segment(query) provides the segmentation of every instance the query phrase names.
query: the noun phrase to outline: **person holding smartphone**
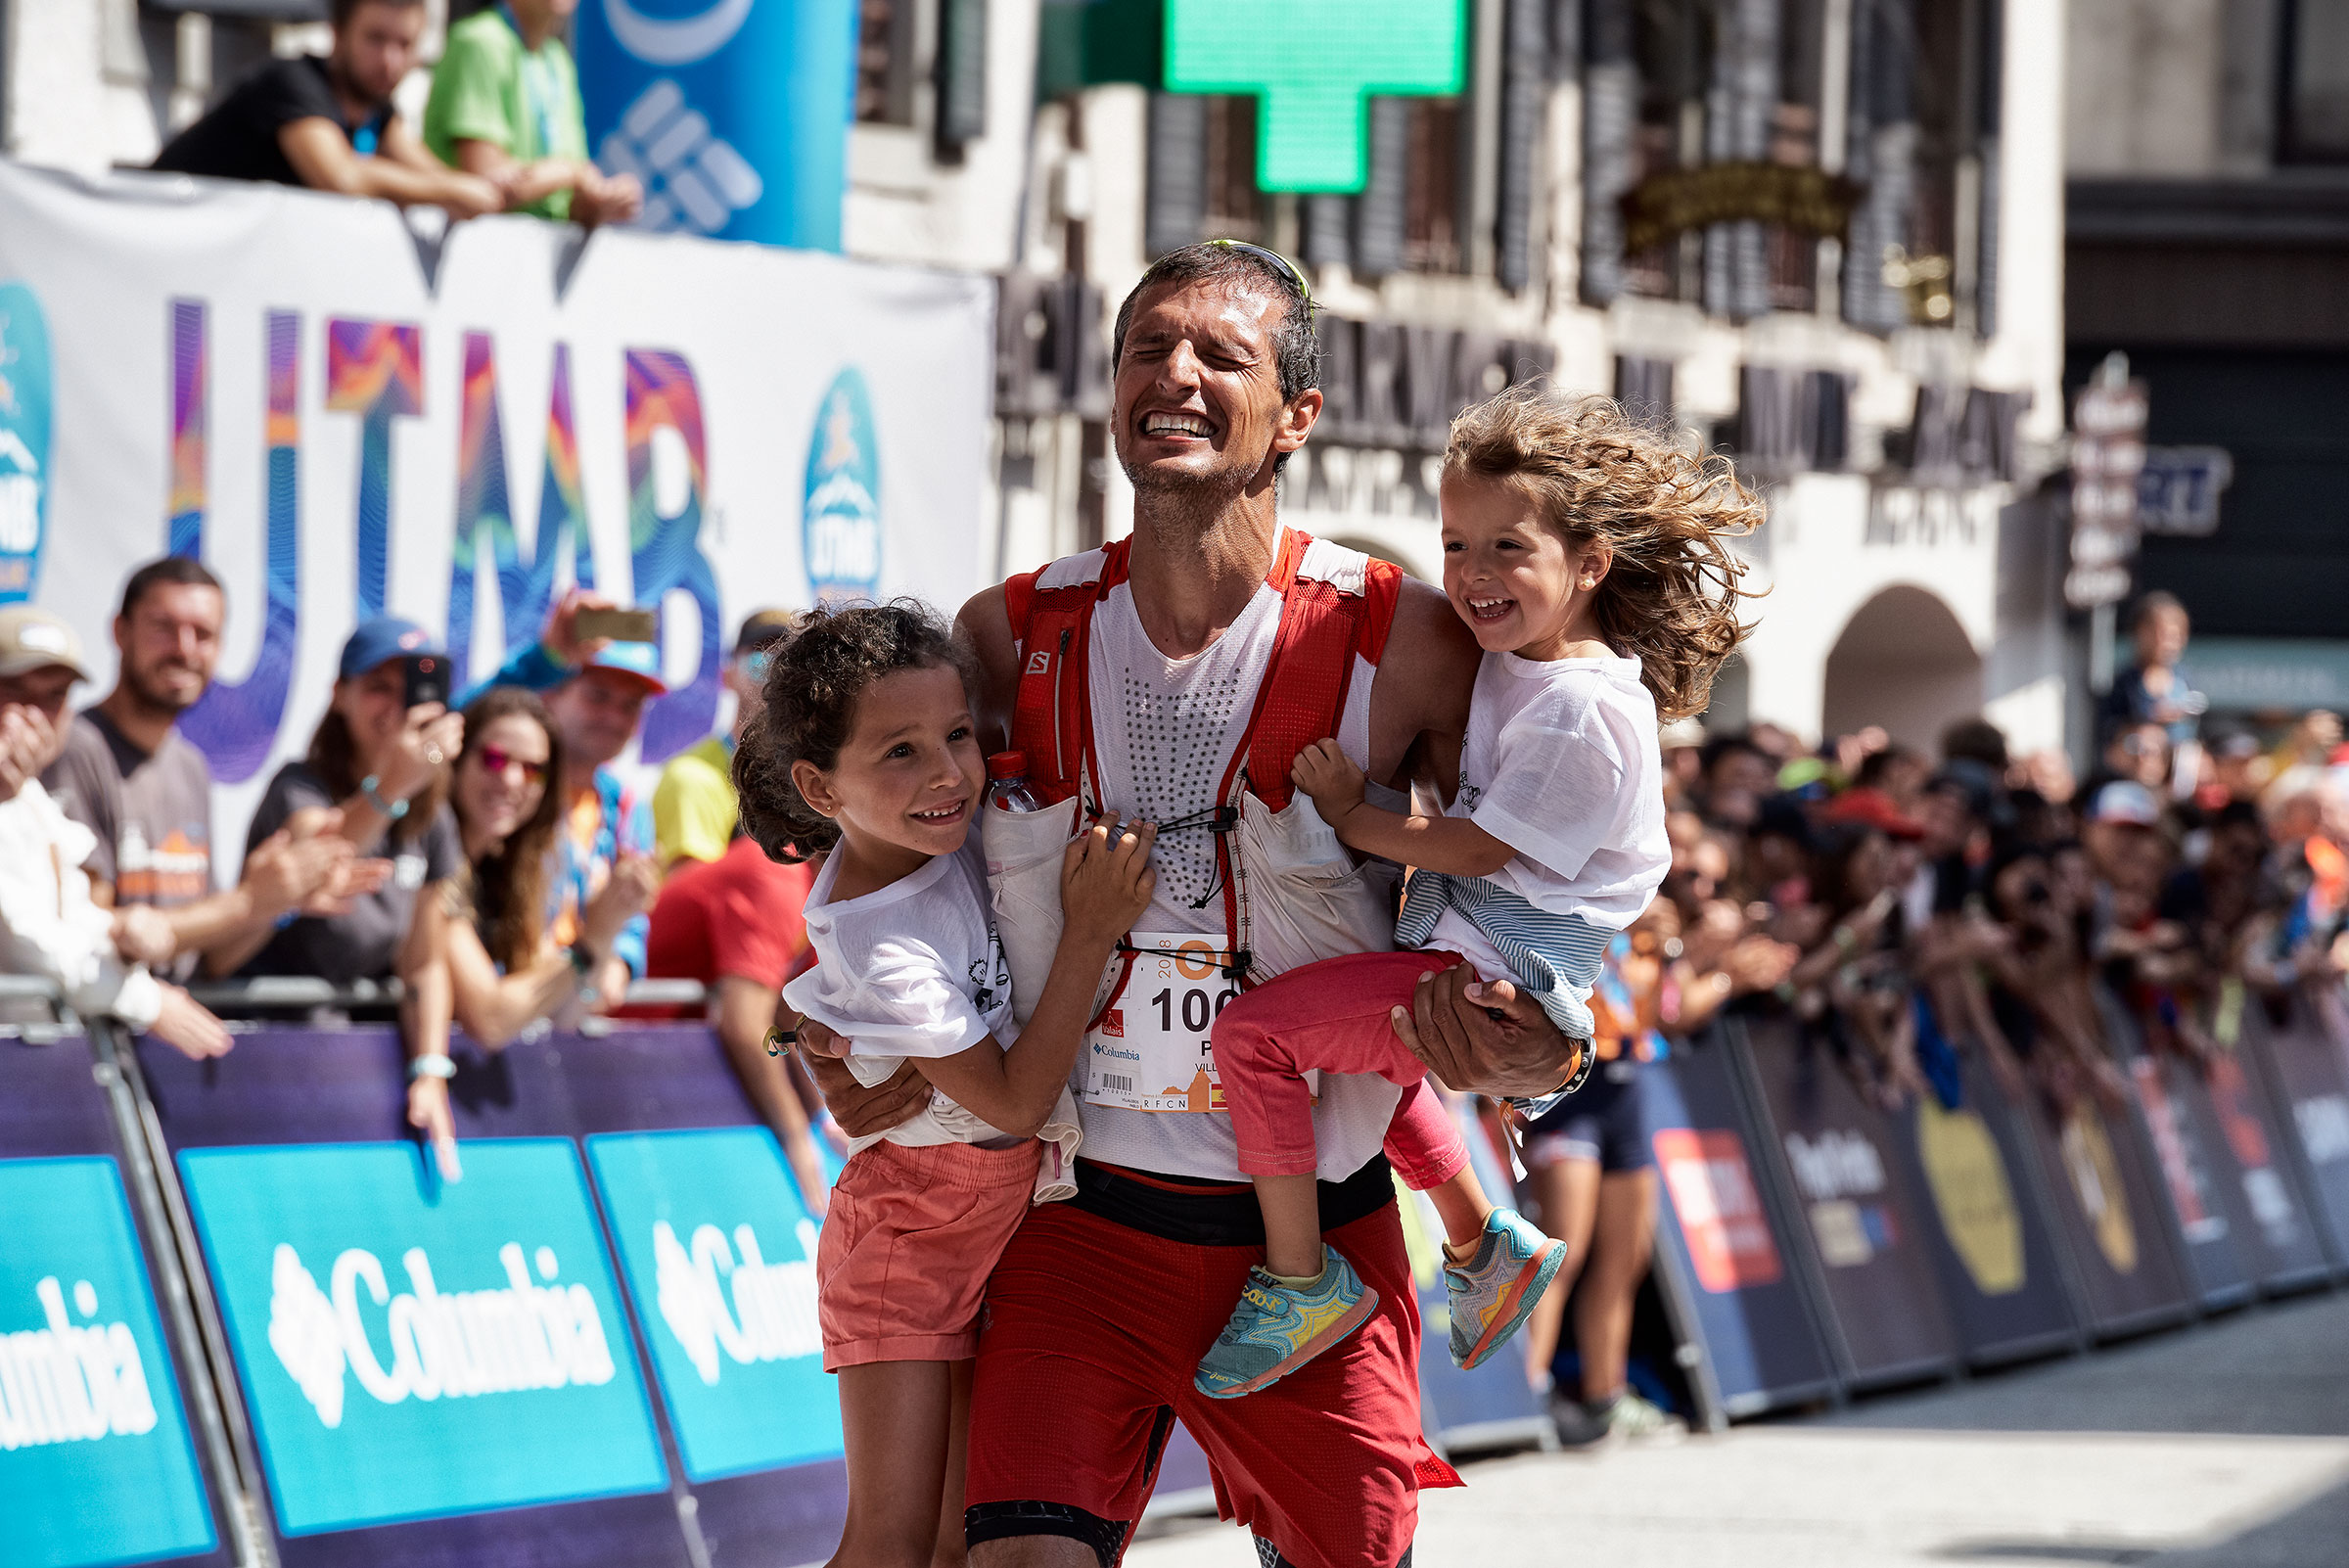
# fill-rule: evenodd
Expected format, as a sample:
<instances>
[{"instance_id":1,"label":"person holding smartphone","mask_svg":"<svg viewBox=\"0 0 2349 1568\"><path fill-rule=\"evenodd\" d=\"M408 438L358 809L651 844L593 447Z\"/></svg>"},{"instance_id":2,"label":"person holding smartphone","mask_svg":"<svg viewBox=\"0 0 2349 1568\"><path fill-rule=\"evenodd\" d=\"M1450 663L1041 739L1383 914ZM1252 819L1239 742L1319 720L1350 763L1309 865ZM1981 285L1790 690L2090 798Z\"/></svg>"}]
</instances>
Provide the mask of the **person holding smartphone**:
<instances>
[{"instance_id":1,"label":"person holding smartphone","mask_svg":"<svg viewBox=\"0 0 2349 1568\"><path fill-rule=\"evenodd\" d=\"M452 1001L447 963L447 885L464 864L459 829L446 802L451 766L463 744L463 719L447 709L446 654L424 627L394 617L380 617L360 624L344 646L331 700L303 760L287 762L270 781L249 828L248 853L289 824L313 825L347 837L362 856L390 860L392 873L374 892L352 899L338 914L291 916L239 947L210 954L215 973L316 976L338 986L396 977L404 983L400 1018L411 1065L410 1121L432 1136L445 1175L456 1171L445 1094Z\"/></svg>"},{"instance_id":2,"label":"person holding smartphone","mask_svg":"<svg viewBox=\"0 0 2349 1568\"><path fill-rule=\"evenodd\" d=\"M648 800L612 767L635 737L648 702L665 694L654 611L622 608L592 592L573 589L551 610L540 639L514 653L496 672L465 690L457 706L466 708L495 686L515 686L541 693L562 745L564 763L553 785L560 805L552 938L567 948L577 941L588 909L617 879L638 910L649 908L661 885ZM625 924L590 979L602 1007L619 1007L630 981L644 974L648 922L640 912Z\"/></svg>"}]
</instances>

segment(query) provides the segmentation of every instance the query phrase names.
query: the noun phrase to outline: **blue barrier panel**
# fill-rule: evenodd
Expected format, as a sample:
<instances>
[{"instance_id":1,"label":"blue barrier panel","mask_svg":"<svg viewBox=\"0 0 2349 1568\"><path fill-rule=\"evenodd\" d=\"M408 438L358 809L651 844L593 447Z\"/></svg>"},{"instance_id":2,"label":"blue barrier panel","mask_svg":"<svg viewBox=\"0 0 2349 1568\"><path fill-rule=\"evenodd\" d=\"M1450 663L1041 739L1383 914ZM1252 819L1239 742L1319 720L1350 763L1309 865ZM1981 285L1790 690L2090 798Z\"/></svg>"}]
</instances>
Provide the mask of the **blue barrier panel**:
<instances>
[{"instance_id":1,"label":"blue barrier panel","mask_svg":"<svg viewBox=\"0 0 2349 1568\"><path fill-rule=\"evenodd\" d=\"M666 1491L668 1476L576 1151L561 1138L475 1141L461 1183L428 1179L411 1150L390 1144L187 1150L179 1162L268 1472L281 1532L297 1536L523 1505Z\"/></svg>"},{"instance_id":2,"label":"blue barrier panel","mask_svg":"<svg viewBox=\"0 0 2349 1568\"><path fill-rule=\"evenodd\" d=\"M2336 1268L2349 1265L2349 1059L2341 1050L2336 1013L2327 999L2302 991L2280 1003L2280 1020L2271 1016L2265 1003L2253 998L2244 1007L2242 1047L2268 1091L2278 1125L2292 1132L2287 1147L2300 1166L2315 1219Z\"/></svg>"},{"instance_id":3,"label":"blue barrier panel","mask_svg":"<svg viewBox=\"0 0 2349 1568\"><path fill-rule=\"evenodd\" d=\"M0 1562L12 1568L84 1568L136 1561L226 1562L221 1532L189 1427L175 1360L163 1334L145 1255L115 1154L115 1127L85 1040L75 1036L44 1046L0 1039L0 1211L7 1239L0 1246Z\"/></svg>"},{"instance_id":4,"label":"blue barrier panel","mask_svg":"<svg viewBox=\"0 0 2349 1568\"><path fill-rule=\"evenodd\" d=\"M390 1027L271 1028L241 1035L228 1056L201 1065L148 1044L139 1057L160 1124L181 1169L259 1444L281 1560L291 1568L530 1562L690 1568L676 1496L678 1462L663 1442L641 1369L645 1360L622 1298L575 1142L575 1117L556 1040L519 1046L455 1081L465 1179L442 1186L405 1135L403 1055ZM449 1297L483 1292L470 1310L478 1329L504 1335L526 1303L536 1333L516 1333L528 1384L422 1399L410 1373L448 1362ZM322 1461L345 1454L355 1468L383 1452L397 1431L422 1451L383 1483L335 1480ZM604 1451L583 1468L533 1456L556 1409ZM330 1355L341 1359L341 1420L328 1424ZM271 1335L283 1261L288 1322L314 1325ZM431 1272L438 1302L427 1304L410 1249ZM606 1378L586 1323L590 1315L612 1369ZM466 1388L481 1370L464 1357Z\"/></svg>"},{"instance_id":5,"label":"blue barrier panel","mask_svg":"<svg viewBox=\"0 0 2349 1568\"><path fill-rule=\"evenodd\" d=\"M2257 1288L2241 1233L2224 1202L2206 1134L2188 1107L2189 1076L2174 1059L2153 1056L2139 1049L2126 1068L2142 1127L2149 1142L2168 1201L2167 1216L2174 1223L2203 1307L2222 1308L2247 1301Z\"/></svg>"},{"instance_id":6,"label":"blue barrier panel","mask_svg":"<svg viewBox=\"0 0 2349 1568\"><path fill-rule=\"evenodd\" d=\"M680 1450L680 1470L693 1499L695 1528L716 1560L783 1564L824 1560L838 1544L847 1498L835 1381L820 1370L820 1345L802 1327L814 1314L812 1251L799 1225L807 1218L787 1171L713 1034L700 1024L619 1027L603 1037L560 1037L517 1046L455 1081L480 1117L558 1092L595 1155L597 1186L622 1261L632 1303ZM748 1334L739 1309L733 1318L754 1359L742 1363L720 1342L718 1383L701 1382L699 1334L718 1325L710 1292L700 1295L701 1314L680 1309L674 1323L661 1301L657 1236L643 1227L642 1214L666 1202L676 1206L668 1222L690 1256L699 1227L709 1223L734 1254L735 1271L725 1275L725 1305L733 1309L742 1263L741 1228L749 1225L762 1265L760 1328ZM731 1190L685 1170L688 1145L663 1145L660 1159L620 1162L600 1151L622 1147L600 1134L691 1132L726 1129L725 1156L746 1184ZM728 1452L747 1465L756 1454L771 1465L720 1474ZM648 1295L638 1261L654 1249L653 1286ZM770 1389L781 1398L798 1389L797 1403L768 1403ZM712 1279L720 1277L718 1254L708 1250Z\"/></svg>"},{"instance_id":7,"label":"blue barrier panel","mask_svg":"<svg viewBox=\"0 0 2349 1568\"><path fill-rule=\"evenodd\" d=\"M1919 1214L1950 1312L1971 1365L1994 1365L2075 1347L2082 1331L2065 1289L2052 1225L2030 1164L2033 1154L1995 1083L1976 1061L1963 1064L1961 1104L1948 1109L1930 1095L1902 1109L1897 1150L1914 1184L1930 1199Z\"/></svg>"},{"instance_id":8,"label":"blue barrier panel","mask_svg":"<svg viewBox=\"0 0 2349 1568\"><path fill-rule=\"evenodd\" d=\"M1768 1159L1790 1209L1795 1253L1809 1268L1827 1314L1830 1344L1839 1352L1845 1383L1860 1390L1945 1375L1956 1369L1958 1343L1924 1239L1925 1204L1894 1153L1901 1135L1883 1112L1863 1099L1823 1039L1800 1036L1791 1018L1770 1016L1753 1019L1735 1042L1755 1091L1754 1111L1767 1127Z\"/></svg>"},{"instance_id":9,"label":"blue barrier panel","mask_svg":"<svg viewBox=\"0 0 2349 1568\"><path fill-rule=\"evenodd\" d=\"M2062 1112L2036 1093L2015 1115L2039 1159L2057 1232L2072 1263L2092 1335L2101 1338L2118 1337L2183 1320L2194 1312L2193 1291L2174 1245L2173 1230L2149 1154L2129 1110L2108 1113L2087 1094Z\"/></svg>"},{"instance_id":10,"label":"blue barrier panel","mask_svg":"<svg viewBox=\"0 0 2349 1568\"><path fill-rule=\"evenodd\" d=\"M2192 1117L2218 1184L2220 1198L2256 1283L2267 1292L2305 1289L2327 1279L2331 1268L2300 1185L2298 1164L2288 1157L2284 1125L2279 1123L2237 1050L2221 1048L2199 1074L2182 1064L2177 1074L2188 1114Z\"/></svg>"},{"instance_id":11,"label":"blue barrier panel","mask_svg":"<svg viewBox=\"0 0 2349 1568\"><path fill-rule=\"evenodd\" d=\"M1754 1162L1754 1134L1745 1115L1721 1031L1676 1046L1667 1060L1650 1066L1642 1101L1643 1130L1655 1155L1664 1201L1659 1210L1658 1257L1681 1280L1694 1341L1725 1415L1738 1417L1831 1397L1837 1386L1824 1342L1787 1260L1789 1243L1765 1199Z\"/></svg>"},{"instance_id":12,"label":"blue barrier panel","mask_svg":"<svg viewBox=\"0 0 2349 1568\"><path fill-rule=\"evenodd\" d=\"M789 1180L775 1136L764 1127L592 1135L588 1155L631 1292L646 1319L655 1366L689 1480L701 1482L841 1455L841 1420L833 1381L822 1369L815 1274L817 1225Z\"/></svg>"}]
</instances>

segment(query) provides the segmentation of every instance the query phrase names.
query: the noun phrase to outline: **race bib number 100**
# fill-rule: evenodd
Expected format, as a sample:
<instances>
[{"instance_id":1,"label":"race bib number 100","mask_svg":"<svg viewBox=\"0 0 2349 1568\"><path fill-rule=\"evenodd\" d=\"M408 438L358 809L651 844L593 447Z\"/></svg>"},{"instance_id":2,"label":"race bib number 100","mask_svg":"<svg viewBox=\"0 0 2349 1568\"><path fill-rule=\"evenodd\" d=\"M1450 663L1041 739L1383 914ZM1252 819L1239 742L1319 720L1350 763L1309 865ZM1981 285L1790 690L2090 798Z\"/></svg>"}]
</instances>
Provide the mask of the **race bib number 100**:
<instances>
[{"instance_id":1,"label":"race bib number 100","mask_svg":"<svg viewBox=\"0 0 2349 1568\"><path fill-rule=\"evenodd\" d=\"M1136 934L1128 940L1138 950L1121 996L1086 1037L1085 1099L1087 1103L1149 1112L1223 1112L1226 1108L1213 1054L1211 1033L1215 1019L1237 992L1237 984L1223 975L1225 956L1207 937L1196 934Z\"/></svg>"}]
</instances>

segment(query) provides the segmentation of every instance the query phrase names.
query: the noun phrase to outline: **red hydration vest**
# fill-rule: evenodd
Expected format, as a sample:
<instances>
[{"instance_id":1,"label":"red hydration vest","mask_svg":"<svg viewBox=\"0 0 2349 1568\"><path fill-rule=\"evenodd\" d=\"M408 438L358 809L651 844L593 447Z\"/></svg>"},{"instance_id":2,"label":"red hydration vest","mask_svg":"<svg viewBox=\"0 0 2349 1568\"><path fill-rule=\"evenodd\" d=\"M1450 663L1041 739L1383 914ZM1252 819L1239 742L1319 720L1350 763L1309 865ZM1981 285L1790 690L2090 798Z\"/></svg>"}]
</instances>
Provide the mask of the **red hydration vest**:
<instances>
[{"instance_id":1,"label":"red hydration vest","mask_svg":"<svg viewBox=\"0 0 2349 1568\"><path fill-rule=\"evenodd\" d=\"M1374 667L1380 662L1396 610L1403 573L1392 564L1324 543L1321 552L1336 557L1332 577L1359 576L1359 585L1299 575L1314 539L1298 530L1285 530L1267 582L1284 598L1279 628L1240 748L1216 794L1219 805L1232 802L1234 782L1244 766L1247 788L1277 812L1292 798L1291 765L1303 747L1339 733L1358 656ZM1089 627L1094 609L1128 576L1129 541L1122 539L1093 552L1099 561L1087 570L1081 555L1009 579L1004 586L1006 610L1023 661L1012 718L1010 746L1026 754L1030 786L1046 805L1070 798L1087 771L1097 780L1089 696ZM1065 580L1054 586L1038 585L1048 574Z\"/></svg>"},{"instance_id":2,"label":"red hydration vest","mask_svg":"<svg viewBox=\"0 0 2349 1568\"><path fill-rule=\"evenodd\" d=\"M1235 877L1230 849L1239 790L1252 792L1276 812L1292 800L1291 766L1302 748L1339 733L1358 657L1375 667L1380 662L1397 608L1403 572L1394 565L1285 529L1267 581L1283 598L1280 623L1246 729L1216 794L1216 832L1227 943L1226 972L1244 986L1252 983L1244 877ZM1089 628L1095 608L1129 576L1129 541L1120 539L1085 557L1073 557L1005 582L1006 610L1022 660L1009 744L1026 755L1029 787L1047 805L1065 801L1089 777L1100 778L1089 703ZM1123 972L1108 1006L1125 988ZM1313 550L1314 575L1303 575Z\"/></svg>"}]
</instances>

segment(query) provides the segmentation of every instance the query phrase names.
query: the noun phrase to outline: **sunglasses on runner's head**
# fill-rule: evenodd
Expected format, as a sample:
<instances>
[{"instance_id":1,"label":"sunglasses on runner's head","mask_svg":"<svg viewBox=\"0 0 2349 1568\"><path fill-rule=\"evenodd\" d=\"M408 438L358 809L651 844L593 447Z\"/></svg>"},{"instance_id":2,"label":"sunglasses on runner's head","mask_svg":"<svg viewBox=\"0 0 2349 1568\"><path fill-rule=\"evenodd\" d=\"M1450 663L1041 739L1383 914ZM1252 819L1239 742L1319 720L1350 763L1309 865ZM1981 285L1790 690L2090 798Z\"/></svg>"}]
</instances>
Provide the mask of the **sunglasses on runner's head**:
<instances>
[{"instance_id":1,"label":"sunglasses on runner's head","mask_svg":"<svg viewBox=\"0 0 2349 1568\"><path fill-rule=\"evenodd\" d=\"M1207 243L1222 248L1247 254L1270 263L1280 274L1292 282L1310 308L1313 302L1311 289L1301 269L1288 259L1272 250L1248 242L1232 239L1216 239Z\"/></svg>"},{"instance_id":2,"label":"sunglasses on runner's head","mask_svg":"<svg viewBox=\"0 0 2349 1568\"><path fill-rule=\"evenodd\" d=\"M511 767L521 767L526 784L543 781L547 768L546 761L522 759L498 747L483 745L478 754L484 770L494 776L503 776Z\"/></svg>"}]
</instances>

